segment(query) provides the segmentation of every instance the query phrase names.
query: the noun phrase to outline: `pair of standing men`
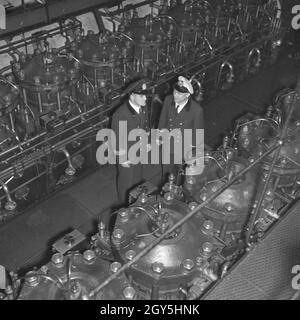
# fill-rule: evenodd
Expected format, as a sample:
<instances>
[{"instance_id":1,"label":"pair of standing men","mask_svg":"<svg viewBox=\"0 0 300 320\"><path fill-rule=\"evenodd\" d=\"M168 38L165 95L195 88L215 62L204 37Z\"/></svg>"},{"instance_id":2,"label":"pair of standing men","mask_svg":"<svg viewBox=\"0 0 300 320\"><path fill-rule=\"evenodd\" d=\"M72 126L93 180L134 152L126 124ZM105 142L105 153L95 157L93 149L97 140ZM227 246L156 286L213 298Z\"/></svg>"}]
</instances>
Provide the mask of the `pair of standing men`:
<instances>
[{"instance_id":1,"label":"pair of standing men","mask_svg":"<svg viewBox=\"0 0 300 320\"><path fill-rule=\"evenodd\" d=\"M192 85L186 78L180 76L174 87L173 94L166 97L164 101L160 117L158 128L160 130L166 129L170 131L174 129L179 129L182 134L185 129L192 129L193 133L199 129L204 128L202 107L190 97L194 92ZM117 146L121 145L118 140L119 134L119 125L120 121L127 121L127 133L134 129L140 128L150 133L150 126L149 111L147 107L147 83L143 80L139 80L128 87L127 91L129 96L128 101L121 105L113 115L112 120L112 126L117 138ZM129 190L144 180L147 175L147 166L140 163L136 164L131 163L129 159L125 161L119 161L118 165L117 182L117 190L120 203L126 204ZM177 173L180 166L175 164L174 159L174 144L178 143L180 136L174 136L174 140L170 144L170 164L163 164L163 180L170 172ZM115 151L120 160L135 142L131 142L127 141L127 149L117 148ZM195 145L195 135L193 134L193 138L190 144L191 150ZM146 147L148 153L151 150L149 143ZM161 144L163 141L156 141Z\"/></svg>"}]
</instances>

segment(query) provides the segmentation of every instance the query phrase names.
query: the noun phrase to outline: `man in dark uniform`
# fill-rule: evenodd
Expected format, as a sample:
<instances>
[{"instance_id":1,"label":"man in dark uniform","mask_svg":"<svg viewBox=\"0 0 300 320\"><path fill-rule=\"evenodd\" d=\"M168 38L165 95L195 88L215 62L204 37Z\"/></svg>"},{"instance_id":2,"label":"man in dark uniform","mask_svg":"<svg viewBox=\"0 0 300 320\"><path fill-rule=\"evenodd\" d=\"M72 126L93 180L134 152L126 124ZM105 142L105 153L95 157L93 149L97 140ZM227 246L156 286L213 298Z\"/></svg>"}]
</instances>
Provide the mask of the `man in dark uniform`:
<instances>
[{"instance_id":1,"label":"man in dark uniform","mask_svg":"<svg viewBox=\"0 0 300 320\"><path fill-rule=\"evenodd\" d=\"M113 115L111 128L115 132L116 138L116 149L113 150L118 157L117 189L120 204L126 205L128 200L128 191L143 181L143 164L140 163L134 164L126 157L131 146L135 144L138 141L120 141L119 136L120 122L127 122L127 132L121 132L120 139L127 139L129 132L134 129L142 129L150 133L150 123L149 114L147 106L147 86L146 81L142 79L131 84L127 89L129 99L125 103L121 105ZM146 144L147 152L150 151L150 145Z\"/></svg>"},{"instance_id":2,"label":"man in dark uniform","mask_svg":"<svg viewBox=\"0 0 300 320\"><path fill-rule=\"evenodd\" d=\"M183 133L184 129L192 129L193 134L188 146L187 146L190 151L189 154L184 154L184 150L182 150L182 163L192 155L193 149L195 150L197 146L196 143L196 129L204 129L203 110L201 106L190 97L194 92L193 88L189 80L179 75L178 80L174 87L173 95L170 95L165 98L160 117L158 128L159 130L166 129L170 131L174 129L179 129L182 137L182 143L184 143L184 135ZM165 180L170 173L178 174L178 172L182 165L176 163L174 157L174 146L178 145L180 139L177 135L173 137L170 142L170 164L163 164L163 179ZM157 143L161 144L162 140L157 139Z\"/></svg>"}]
</instances>

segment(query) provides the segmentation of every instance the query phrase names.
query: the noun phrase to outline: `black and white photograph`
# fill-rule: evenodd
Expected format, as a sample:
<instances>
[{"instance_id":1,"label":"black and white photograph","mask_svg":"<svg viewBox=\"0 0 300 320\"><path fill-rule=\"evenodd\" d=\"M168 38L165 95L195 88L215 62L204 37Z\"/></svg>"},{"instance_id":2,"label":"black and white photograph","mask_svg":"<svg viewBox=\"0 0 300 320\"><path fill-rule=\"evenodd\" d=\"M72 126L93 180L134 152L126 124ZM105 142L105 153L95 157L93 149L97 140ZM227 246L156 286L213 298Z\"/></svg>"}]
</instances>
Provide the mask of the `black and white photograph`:
<instances>
[{"instance_id":1,"label":"black and white photograph","mask_svg":"<svg viewBox=\"0 0 300 320\"><path fill-rule=\"evenodd\" d=\"M89 319L121 317L191 315L199 317L209 300L300 300L300 0L0 0L0 300L98 300Z\"/></svg>"}]
</instances>

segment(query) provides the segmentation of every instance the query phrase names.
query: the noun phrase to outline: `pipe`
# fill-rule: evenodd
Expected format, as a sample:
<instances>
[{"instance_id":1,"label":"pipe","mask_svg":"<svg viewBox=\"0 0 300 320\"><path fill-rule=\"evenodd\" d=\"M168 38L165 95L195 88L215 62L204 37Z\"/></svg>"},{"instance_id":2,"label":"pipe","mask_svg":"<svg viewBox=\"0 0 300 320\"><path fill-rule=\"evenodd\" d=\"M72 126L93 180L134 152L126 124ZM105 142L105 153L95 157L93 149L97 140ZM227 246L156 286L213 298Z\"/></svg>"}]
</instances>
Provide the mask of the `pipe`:
<instances>
[{"instance_id":1,"label":"pipe","mask_svg":"<svg viewBox=\"0 0 300 320\"><path fill-rule=\"evenodd\" d=\"M68 176L72 176L75 175L76 171L76 170L73 165L71 159L70 155L66 148L66 146L64 146L57 151L59 152L63 152L66 157L66 158L68 162L68 166L65 171L65 172Z\"/></svg>"},{"instance_id":2,"label":"pipe","mask_svg":"<svg viewBox=\"0 0 300 320\"><path fill-rule=\"evenodd\" d=\"M71 295L71 282L72 266L72 257L74 256L70 255L68 257L67 277L67 289L70 295Z\"/></svg>"},{"instance_id":3,"label":"pipe","mask_svg":"<svg viewBox=\"0 0 300 320\"><path fill-rule=\"evenodd\" d=\"M10 51L17 51L18 48L22 48L26 42L27 45L34 44L36 40L37 39L31 36L28 36L28 37L20 39L21 40L15 40L12 45L8 43L5 45L0 46L0 55L6 53ZM45 29L42 34L38 36L40 40L48 38L52 38L57 35L62 34L62 32L67 31L78 28L78 25L66 25L62 31L60 27L56 27L46 31Z\"/></svg>"},{"instance_id":4,"label":"pipe","mask_svg":"<svg viewBox=\"0 0 300 320\"><path fill-rule=\"evenodd\" d=\"M205 37L203 38L205 42L208 46L210 51L213 51L213 47L212 46L207 38L208 37Z\"/></svg>"},{"instance_id":5,"label":"pipe","mask_svg":"<svg viewBox=\"0 0 300 320\"><path fill-rule=\"evenodd\" d=\"M233 67L231 63L228 61L224 61L221 65L219 71L217 79L217 87L218 89L220 84L221 78L221 76L224 68L227 67L229 68L229 73L230 71L229 75L230 79L232 79L234 75L233 71ZM229 82L228 79L227 82Z\"/></svg>"},{"instance_id":6,"label":"pipe","mask_svg":"<svg viewBox=\"0 0 300 320\"><path fill-rule=\"evenodd\" d=\"M200 81L195 78L196 74L195 74L191 77L190 82L192 83L193 81L197 84L198 88L198 93L196 97L195 96L196 101L200 102L201 101L203 100L203 88L200 82Z\"/></svg>"},{"instance_id":7,"label":"pipe","mask_svg":"<svg viewBox=\"0 0 300 320\"><path fill-rule=\"evenodd\" d=\"M9 211L10 211L14 210L17 206L17 204L16 202L12 200L10 193L6 184L1 180L0 179L0 184L2 187L4 192L5 192L7 199L7 201L5 205L5 209Z\"/></svg>"},{"instance_id":8,"label":"pipe","mask_svg":"<svg viewBox=\"0 0 300 320\"><path fill-rule=\"evenodd\" d=\"M57 94L57 100L58 110L59 112L62 111L61 98L60 91L58 91Z\"/></svg>"},{"instance_id":9,"label":"pipe","mask_svg":"<svg viewBox=\"0 0 300 320\"><path fill-rule=\"evenodd\" d=\"M20 280L25 279L32 277L42 277L50 281L55 285L59 284L61 288L62 289L67 291L67 290L61 278L60 278L54 274L49 275L51 274L38 273L34 273L32 274L26 275L18 279Z\"/></svg>"},{"instance_id":10,"label":"pipe","mask_svg":"<svg viewBox=\"0 0 300 320\"><path fill-rule=\"evenodd\" d=\"M174 18L168 15L161 15L156 18L156 19L160 21L161 20L163 19L161 18L166 18L168 19L175 25L177 33L178 35L178 32L179 28L177 23Z\"/></svg>"},{"instance_id":11,"label":"pipe","mask_svg":"<svg viewBox=\"0 0 300 320\"><path fill-rule=\"evenodd\" d=\"M246 72L248 75L249 71L249 70L251 62L251 58L255 53L257 54L257 58L255 63L254 65L257 69L260 65L261 61L261 51L256 47L252 49L251 49L249 53L247 59Z\"/></svg>"},{"instance_id":12,"label":"pipe","mask_svg":"<svg viewBox=\"0 0 300 320\"><path fill-rule=\"evenodd\" d=\"M150 215L145 208L144 208L140 206L130 206L130 208L135 209L141 210L143 212L149 217L151 221L155 221L155 218Z\"/></svg>"},{"instance_id":13,"label":"pipe","mask_svg":"<svg viewBox=\"0 0 300 320\"><path fill-rule=\"evenodd\" d=\"M60 142L52 146L48 146L48 147L41 150L39 150L31 157L27 160L23 161L22 165L24 170L31 166L39 159L43 156L51 153L52 151L60 149L63 146L77 139L83 138L86 135L96 130L96 125L93 126L85 129L80 132L75 134L71 137L67 138ZM14 166L10 166L2 171L0 175L2 179L10 177L15 174L14 173ZM97 126L101 125L105 122L104 121L100 121L97 125Z\"/></svg>"},{"instance_id":14,"label":"pipe","mask_svg":"<svg viewBox=\"0 0 300 320\"><path fill-rule=\"evenodd\" d=\"M32 182L36 181L43 176L47 174L47 171L43 171L35 176L31 179L28 180L24 183L18 186L11 191L12 193L17 191L21 188L25 187L31 183ZM82 148L75 152L75 154L79 154L84 151L88 150L89 148L93 146L93 144L87 144ZM64 160L62 161L60 161L55 164L54 168L56 168L63 164ZM42 162L38 162L45 166L46 166L46 164ZM32 163L32 165L36 164L36 161ZM11 178L7 180L10 180L14 177L11 177ZM1 200L4 197L0 197ZM9 181L6 182L6 183L7 184Z\"/></svg>"}]
</instances>

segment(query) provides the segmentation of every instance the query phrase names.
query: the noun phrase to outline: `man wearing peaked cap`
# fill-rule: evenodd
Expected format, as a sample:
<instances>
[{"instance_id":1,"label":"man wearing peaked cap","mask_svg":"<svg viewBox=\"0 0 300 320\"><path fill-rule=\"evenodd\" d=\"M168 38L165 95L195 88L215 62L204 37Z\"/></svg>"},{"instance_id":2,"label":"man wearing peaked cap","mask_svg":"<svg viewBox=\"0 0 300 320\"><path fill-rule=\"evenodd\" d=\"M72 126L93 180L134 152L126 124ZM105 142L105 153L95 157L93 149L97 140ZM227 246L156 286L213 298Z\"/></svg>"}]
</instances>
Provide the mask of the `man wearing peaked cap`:
<instances>
[{"instance_id":1,"label":"man wearing peaked cap","mask_svg":"<svg viewBox=\"0 0 300 320\"><path fill-rule=\"evenodd\" d=\"M134 82L128 85L128 86L125 91L125 93L131 94L132 93L140 95L146 95L150 92L149 91L147 87L147 80L143 79L141 79L139 80Z\"/></svg>"},{"instance_id":2,"label":"man wearing peaked cap","mask_svg":"<svg viewBox=\"0 0 300 320\"><path fill-rule=\"evenodd\" d=\"M182 144L184 141L184 134L183 133L185 129L192 129L193 135L188 147L193 151L196 147L196 129L204 129L203 110L199 103L193 100L191 96L194 94L194 90L190 81L186 78L182 76L179 76L177 81L174 86L172 95L167 96L164 101L158 125L158 129L162 130L165 129L171 131L175 129L179 129L182 137ZM176 136L170 140L170 164L163 164L163 176L164 182L170 173L178 174L178 172L181 167L182 166L174 163L174 145L179 144L179 137ZM182 164L189 156L184 154L184 150L182 150ZM156 142L162 144L162 139Z\"/></svg>"},{"instance_id":3,"label":"man wearing peaked cap","mask_svg":"<svg viewBox=\"0 0 300 320\"><path fill-rule=\"evenodd\" d=\"M182 76L180 76L178 77L178 81L174 86L174 90L175 90L182 93L190 93L188 94L192 95L194 94L194 90L192 86L192 85L189 80Z\"/></svg>"},{"instance_id":4,"label":"man wearing peaked cap","mask_svg":"<svg viewBox=\"0 0 300 320\"><path fill-rule=\"evenodd\" d=\"M116 149L113 150L118 157L117 174L117 190L119 201L122 205L126 205L128 200L128 194L131 189L143 181L143 167L142 163L134 164L128 160L124 161L119 157L125 154L128 154L130 147L138 141L123 141L119 141L119 137L124 140L127 139L129 132L134 129L143 129L150 134L150 121L149 117L150 115L147 104L147 82L144 78L129 85L125 90L128 95L128 100L118 108L113 115L111 127L115 133L116 137ZM121 133L119 131L119 125L120 121L126 121L127 125L127 132ZM119 148L119 146L126 145L127 143L127 148L125 149Z\"/></svg>"}]
</instances>

